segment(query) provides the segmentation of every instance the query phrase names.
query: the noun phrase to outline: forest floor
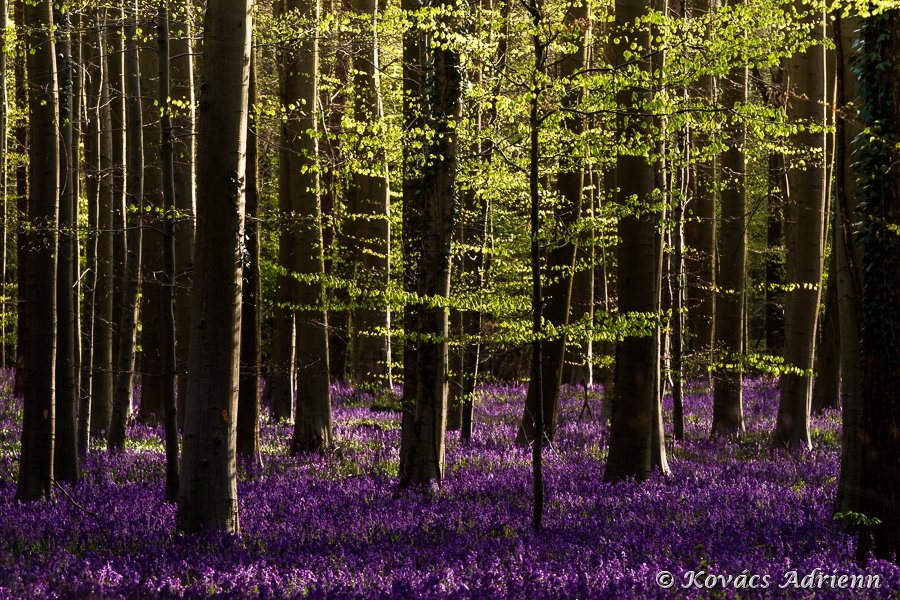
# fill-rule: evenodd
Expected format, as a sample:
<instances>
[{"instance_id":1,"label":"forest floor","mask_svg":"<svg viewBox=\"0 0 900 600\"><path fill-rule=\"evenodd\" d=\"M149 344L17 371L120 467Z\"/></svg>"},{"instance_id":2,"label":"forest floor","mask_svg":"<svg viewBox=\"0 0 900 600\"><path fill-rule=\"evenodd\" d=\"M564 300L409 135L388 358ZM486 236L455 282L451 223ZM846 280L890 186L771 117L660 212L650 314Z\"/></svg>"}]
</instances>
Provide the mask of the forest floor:
<instances>
[{"instance_id":1,"label":"forest floor","mask_svg":"<svg viewBox=\"0 0 900 600\"><path fill-rule=\"evenodd\" d=\"M840 453L840 413L829 412L812 420L813 449L793 458L767 450L777 408L777 387L773 380L751 380L744 394L747 432L738 439L709 439L713 400L707 388L694 384L685 396L686 442L667 445L671 476L654 475L644 483L602 484L609 429L582 412L583 398L572 389L564 392L556 442L545 454L547 497L544 531L531 531L531 454L513 443L524 400L524 386L488 385L480 389L473 443L463 446L457 433L449 433L444 484L431 496L396 492L400 414L370 410L371 398L357 396L348 387L334 387L335 450L325 455L287 457L291 428L288 423L262 425L262 467L241 465L238 484L241 535L174 535L176 508L163 501L164 468L161 427L132 424L126 453L111 457L98 445L83 463L83 482L65 486L71 500L57 490L55 503L18 504L13 499L18 468L21 401L12 397L12 376L5 372L0 389L0 597L131 598L209 597L418 598L793 598L900 597L900 567L874 559L863 569L854 566L855 538L833 519ZM871 589L841 589L841 584L868 585ZM593 415L599 415L599 399L593 397Z\"/></svg>"}]
</instances>

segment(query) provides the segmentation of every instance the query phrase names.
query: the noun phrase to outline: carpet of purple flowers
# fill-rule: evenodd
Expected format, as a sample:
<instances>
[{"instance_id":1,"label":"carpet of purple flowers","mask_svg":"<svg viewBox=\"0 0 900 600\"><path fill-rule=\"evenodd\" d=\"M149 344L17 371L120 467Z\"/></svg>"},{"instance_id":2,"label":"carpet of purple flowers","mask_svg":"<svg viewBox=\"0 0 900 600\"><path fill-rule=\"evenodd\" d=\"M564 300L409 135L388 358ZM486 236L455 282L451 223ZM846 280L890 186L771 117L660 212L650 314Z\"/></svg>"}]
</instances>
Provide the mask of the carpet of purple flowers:
<instances>
[{"instance_id":1,"label":"carpet of purple flowers","mask_svg":"<svg viewBox=\"0 0 900 600\"><path fill-rule=\"evenodd\" d=\"M563 394L557 442L546 453L545 477L548 493L544 532L531 532L530 453L512 444L525 390L520 386L484 386L480 393L474 442L467 448L449 433L445 482L433 495L396 494L399 414L374 411L347 387L334 388L337 447L326 455L287 457L290 425L262 424L262 467L242 465L239 476L241 536L208 533L191 537L174 533L176 508L163 502L164 470L160 427L130 426L128 452L112 457L97 446L83 464L84 478L50 503L17 504L13 499L18 466L21 402L12 397L8 372L0 382L0 597L276 598L302 596L317 598L529 598L860 597L897 598L900 594L900 567L873 559L863 570L854 565L855 539L831 518L839 471L840 417L834 412L813 419L814 449L794 459L766 450L777 402L777 386L770 380L749 381L745 396L747 433L738 439L709 439L712 396L698 385L686 397L686 442L669 448L670 478L657 473L646 483L602 484L609 429L581 412L583 401L572 389ZM880 589L837 590L840 575L879 575ZM705 584L709 575L722 575L712 590L691 585L690 570ZM735 588L739 574L761 586L768 575L769 588ZM656 583L658 571L674 573L674 586L667 590Z\"/></svg>"}]
</instances>

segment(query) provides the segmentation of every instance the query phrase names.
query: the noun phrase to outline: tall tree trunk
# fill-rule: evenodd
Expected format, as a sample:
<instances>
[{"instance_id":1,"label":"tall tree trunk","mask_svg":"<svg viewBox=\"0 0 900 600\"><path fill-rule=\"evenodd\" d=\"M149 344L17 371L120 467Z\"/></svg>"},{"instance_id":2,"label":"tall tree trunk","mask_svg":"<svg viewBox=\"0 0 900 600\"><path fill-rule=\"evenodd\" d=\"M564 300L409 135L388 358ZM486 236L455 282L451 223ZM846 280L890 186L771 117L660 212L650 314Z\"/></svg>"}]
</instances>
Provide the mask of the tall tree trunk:
<instances>
[{"instance_id":1,"label":"tall tree trunk","mask_svg":"<svg viewBox=\"0 0 900 600\"><path fill-rule=\"evenodd\" d=\"M560 200L556 209L557 233L557 246L548 251L546 278L548 282L544 299L544 317L550 325L557 329L568 325L572 293L573 273L578 245L576 240L569 239L567 233L580 218L584 183L584 175L579 158L576 154L562 164L557 183ZM541 344L542 362L546 367L542 376L543 431L546 438L552 442L555 433L558 401L566 353L566 336L558 332ZM564 57L559 63L559 77L568 82L576 72L586 69L590 44L590 28L580 24L590 22L590 14L586 4L576 4L567 11L567 26L583 28L583 34L576 51ZM532 380L517 438L517 443L532 443L536 438L535 417L537 409L534 380ZM583 119L577 115L566 120L565 126L575 136L581 135L584 127ZM570 91L563 99L563 105L570 109L578 104L579 93Z\"/></svg>"},{"instance_id":2,"label":"tall tree trunk","mask_svg":"<svg viewBox=\"0 0 900 600\"><path fill-rule=\"evenodd\" d=\"M273 338L267 369L265 396L271 403L271 415L274 420L287 419L293 417L293 404L295 395L294 384L295 327L293 305L293 281L289 274L293 269L293 257L294 247L290 213L291 209L289 154L289 137L287 123L281 125L281 143L279 151L278 198L279 227L278 258L279 273L276 277ZM286 84L288 53L284 52L279 67L280 93L283 106L287 106ZM285 0L275 0L274 11L276 18L284 12Z\"/></svg>"},{"instance_id":3,"label":"tall tree trunk","mask_svg":"<svg viewBox=\"0 0 900 600\"><path fill-rule=\"evenodd\" d=\"M111 427L108 441L109 451L124 451L128 410L132 404L136 345L137 323L141 277L140 269L142 256L143 172L144 163L140 73L137 40L137 21L139 14L135 3L135 13L131 19L126 19L124 30L125 40L124 89L126 114L125 123L127 135L127 168L126 175L127 221L126 260L122 288L121 313L116 380Z\"/></svg>"},{"instance_id":4,"label":"tall tree trunk","mask_svg":"<svg viewBox=\"0 0 900 600\"><path fill-rule=\"evenodd\" d=\"M125 178L126 149L125 128L125 93L124 88L125 66L124 38L125 0L114 0L108 10L107 43L110 51L107 58L110 99L111 138L112 142L112 220L113 256L112 321L110 326L112 330L113 398L113 413L115 413L115 388L120 370L120 350L124 340L127 345L128 333L121 330L126 292L126 264L127 246L125 224L125 205L126 201ZM132 412L131 397L127 396L125 410L126 417ZM115 423L111 421L111 427L116 428Z\"/></svg>"},{"instance_id":5,"label":"tall tree trunk","mask_svg":"<svg viewBox=\"0 0 900 600\"><path fill-rule=\"evenodd\" d=\"M208 6L205 20L204 53L197 148L197 214L194 295L203 301L193 303L188 409L185 426L182 471L179 487L177 528L191 532L210 528L239 533L235 447L241 317L242 257L244 229L244 191L242 183L245 161L250 46L251 40L251 0L221 0Z\"/></svg>"},{"instance_id":6,"label":"tall tree trunk","mask_svg":"<svg viewBox=\"0 0 900 600\"><path fill-rule=\"evenodd\" d=\"M417 275L417 292L421 301L436 300L440 303L449 298L451 265L448 259L456 219L455 205L458 136L456 127L461 115L461 78L459 51L448 44L429 48L432 70L427 100L433 136L429 145L422 190L424 209L418 216L421 235L421 263ZM443 475L448 383L448 315L443 306L430 305L419 308L417 332L424 337L417 340L416 397L415 410L408 447L401 447L401 488L441 481ZM440 23L449 31L455 24L443 18ZM451 6L444 1L440 6Z\"/></svg>"},{"instance_id":7,"label":"tall tree trunk","mask_svg":"<svg viewBox=\"0 0 900 600\"><path fill-rule=\"evenodd\" d=\"M79 478L77 446L77 395L74 297L72 293L74 278L73 262L78 262L74 251L75 203L74 183L78 176L78 150L73 144L73 123L76 117L72 110L73 96L72 91L73 73L71 55L71 26L68 12L54 10L54 22L61 30L56 42L57 62L57 82L59 94L59 178L60 192L58 213L59 221L56 290L57 314L56 399L56 422L54 460L55 480L74 483Z\"/></svg>"},{"instance_id":8,"label":"tall tree trunk","mask_svg":"<svg viewBox=\"0 0 900 600\"><path fill-rule=\"evenodd\" d=\"M745 350L743 342L745 325L744 310L746 299L747 267L747 203L745 151L746 141L746 128L740 116L733 115L725 128L730 138L728 147L721 157L721 174L722 180L720 241L718 251L718 267L715 324L716 349L720 353L714 377L713 434L729 434L744 432L744 420L742 400L742 375L743 369L741 357ZM733 110L747 102L747 66L735 67L722 84L722 105Z\"/></svg>"},{"instance_id":9,"label":"tall tree trunk","mask_svg":"<svg viewBox=\"0 0 900 600\"><path fill-rule=\"evenodd\" d=\"M657 407L659 389L655 375L659 365L657 335L641 337L628 336L617 343L615 397L613 401L608 460L604 481L616 481L632 477L642 481L649 477L651 466L651 439ZM623 206L630 197L642 203L640 212L619 219L618 272L617 288L619 312L623 314L638 312L655 314L659 311L658 260L656 238L659 215L644 206L651 200L654 178L653 167L644 156L644 149L636 148L617 157L618 201ZM617 30L633 27L635 20L645 15L650 8L649 0L617 0L615 8ZM649 33L642 27L634 34L629 33L629 40L615 45L616 63L624 63L623 54L634 42L640 55L646 56L650 48ZM641 126L650 126L649 118L620 115L617 119L618 139L634 139ZM617 103L629 112L640 111L641 97L647 92L633 87L627 87L617 92ZM650 60L644 59L638 64L641 70L650 70Z\"/></svg>"},{"instance_id":10,"label":"tall tree trunk","mask_svg":"<svg viewBox=\"0 0 900 600\"><path fill-rule=\"evenodd\" d=\"M7 115L9 111L7 81L7 52L0 48L0 193L2 205L2 221L0 227L2 234L0 241L2 257L2 274L0 274L0 290L4 296L0 307L0 364L4 369L7 365L6 343L7 299L7 243L9 218L8 205L8 179L7 174L9 166L7 141L8 135L8 124ZM9 9L7 0L0 0L0 31L6 31L8 20L8 13Z\"/></svg>"},{"instance_id":11,"label":"tall tree trunk","mask_svg":"<svg viewBox=\"0 0 900 600\"><path fill-rule=\"evenodd\" d=\"M165 353L164 296L163 273L165 269L163 223L164 204L161 161L159 108L164 100L157 98L160 58L156 48L144 46L140 50L140 65L144 120L144 150L145 154L143 192L145 231L142 237L141 342L141 399L139 417L144 422L157 422L163 418L163 358Z\"/></svg>"},{"instance_id":12,"label":"tall tree trunk","mask_svg":"<svg viewBox=\"0 0 900 600\"><path fill-rule=\"evenodd\" d=\"M248 121L246 172L246 222L245 226L246 252L242 293L241 345L236 450L246 460L260 463L259 432L260 408L260 372L259 368L260 352L259 320L260 316L260 258L258 164L258 139L254 130L255 124L253 117L257 99L256 62L256 49L251 51L248 106L251 117Z\"/></svg>"},{"instance_id":13,"label":"tall tree trunk","mask_svg":"<svg viewBox=\"0 0 900 600\"><path fill-rule=\"evenodd\" d=\"M716 295L716 206L715 187L716 159L694 165L691 192L693 199L689 214L693 218L686 231L692 251L686 253L686 267L688 274L688 310L690 341L690 348L693 353L709 353L713 347L715 336ZM706 75L699 78L695 92L698 99L713 107L715 100L714 76ZM693 0L688 7L688 14L695 18L703 18L711 13L715 4L713 0ZM699 156L706 152L709 145L709 135L701 130L694 131L694 154ZM708 39L712 32L706 31L703 36Z\"/></svg>"},{"instance_id":14,"label":"tall tree trunk","mask_svg":"<svg viewBox=\"0 0 900 600\"><path fill-rule=\"evenodd\" d=\"M860 116L866 135L857 136L857 166L861 182L861 200L858 211L862 218L862 230L857 242L862 251L862 270L867 274L862 299L862 317L860 321L862 364L862 467L860 512L880 523L861 529L857 561L865 560L871 535L874 540L874 555L881 560L895 560L900 552L900 415L897 408L900 403L900 349L897 344L900 333L900 261L900 234L896 227L896 218L900 211L900 174L896 169L898 158L896 142L900 137L900 9L894 8L864 19L860 29L862 47L856 67L859 74L859 96L865 100L865 107Z\"/></svg>"},{"instance_id":15,"label":"tall tree trunk","mask_svg":"<svg viewBox=\"0 0 900 600\"><path fill-rule=\"evenodd\" d=\"M24 392L25 361L28 350L26 307L28 240L26 225L28 218L28 158L22 158L15 168L17 204L17 230L16 239L17 253L16 294L17 333L15 394L19 396ZM18 125L14 133L16 150L21 157L27 157L29 153L29 124L24 118ZM15 102L18 110L23 114L28 111L28 85L16 85ZM26 81L26 68L25 53L18 53L14 59L14 76L16 81ZM25 31L24 10L25 0L18 0L14 5L14 22L17 31Z\"/></svg>"},{"instance_id":16,"label":"tall tree trunk","mask_svg":"<svg viewBox=\"0 0 900 600\"><path fill-rule=\"evenodd\" d=\"M364 38L354 58L356 99L354 117L357 123L368 125L361 146L366 149L365 138L370 138L375 146L362 155L373 157L354 174L351 194L355 194L355 206L358 213L350 216L357 221L353 226L355 251L350 253L360 257L357 272L357 288L371 293L359 297L354 314L353 360L354 382L367 389L391 389L390 312L384 294L389 282L390 263L389 259L390 237L389 213L390 193L385 152L378 135L383 119L380 78L378 25L380 11L385 7L377 0L354 0L353 7L359 17L368 22L361 27Z\"/></svg>"},{"instance_id":17,"label":"tall tree trunk","mask_svg":"<svg viewBox=\"0 0 900 600\"><path fill-rule=\"evenodd\" d=\"M290 55L286 66L285 81L286 101L297 108L288 112L290 183L291 210L296 221L293 225L293 272L302 277L314 279L293 280L293 298L295 307L296 341L297 398L291 453L323 450L332 446L332 425L329 369L328 364L328 326L325 302L321 204L316 166L318 147L316 133L319 114L317 93L318 61L318 38L310 35ZM310 20L314 28L318 28L319 0L288 0L287 7Z\"/></svg>"},{"instance_id":18,"label":"tall tree trunk","mask_svg":"<svg viewBox=\"0 0 900 600\"><path fill-rule=\"evenodd\" d=\"M164 417L166 470L165 499L173 503L177 501L179 481L179 466L178 461L179 443L176 410L176 325L174 309L174 288L176 280L176 250L174 234L174 224L176 217L176 194L174 148L174 137L170 88L170 64L168 11L161 7L157 13L158 52L160 68L159 72L158 93L161 102L160 123L161 172L164 203L163 222L164 247L163 252L164 264L160 312L162 316L162 408Z\"/></svg>"},{"instance_id":19,"label":"tall tree trunk","mask_svg":"<svg viewBox=\"0 0 900 600\"><path fill-rule=\"evenodd\" d=\"M783 287L785 283L784 260L784 249L782 227L784 215L784 194L785 186L784 155L773 152L768 157L767 224L766 288L765 323L767 352L777 356L783 356L784 348L784 304L785 294Z\"/></svg>"},{"instance_id":20,"label":"tall tree trunk","mask_svg":"<svg viewBox=\"0 0 900 600\"><path fill-rule=\"evenodd\" d=\"M84 300L82 315L81 371L77 443L79 452L83 455L88 451L90 426L92 419L92 404L94 320L98 262L97 260L100 174L100 93L103 68L100 50L100 25L95 21L86 31L87 39L85 44L86 84L86 106L87 124L84 138L85 154L85 186L88 211L88 232L85 238L85 252L86 262L83 280ZM93 11L93 18L100 19L100 11Z\"/></svg>"},{"instance_id":21,"label":"tall tree trunk","mask_svg":"<svg viewBox=\"0 0 900 600\"><path fill-rule=\"evenodd\" d=\"M31 227L28 278L27 310L29 342L29 353L25 361L25 392L19 477L17 484L16 499L24 502L52 497L51 485L54 478L55 390L56 331L57 325L56 310L57 234L59 202L59 143L57 127L59 120L57 96L55 44L52 35L53 20L52 3L48 0L25 4L27 67L31 135L29 188L31 196L29 216Z\"/></svg>"},{"instance_id":22,"label":"tall tree trunk","mask_svg":"<svg viewBox=\"0 0 900 600\"><path fill-rule=\"evenodd\" d=\"M113 144L111 127L109 82L106 77L108 73L106 39L105 35L100 38L100 45L104 67L101 75L99 109L100 115L100 167L97 260L97 277L95 289L93 373L91 389L91 435L96 438L103 437L110 428L113 399L113 360L112 349L113 289L113 215L112 148Z\"/></svg>"},{"instance_id":23,"label":"tall tree trunk","mask_svg":"<svg viewBox=\"0 0 900 600\"><path fill-rule=\"evenodd\" d=\"M411 296L418 293L418 283L422 245L422 225L420 217L424 211L424 196L421 191L423 185L424 139L420 132L424 130L423 105L425 76L424 35L412 23L403 33L403 116L404 130L408 136L403 145L403 182L402 247L404 263L403 284L404 291ZM419 342L416 335L421 307L417 302L409 302L404 308L403 322L404 338L402 407L400 461L399 474L403 480L407 463L405 459L415 437L418 349ZM413 23L420 4L414 0L401 0L401 8Z\"/></svg>"},{"instance_id":24,"label":"tall tree trunk","mask_svg":"<svg viewBox=\"0 0 900 600\"><path fill-rule=\"evenodd\" d=\"M179 5L178 13L170 22L170 89L172 101L178 101L177 108L172 110L175 200L177 212L185 217L175 220L174 225L176 277L174 290L176 329L177 407L177 422L179 428L183 428L186 411L185 401L187 396L187 368L191 328L192 294L195 212L194 125L194 54L191 39L191 21L192 3L184 2Z\"/></svg>"},{"instance_id":25,"label":"tall tree trunk","mask_svg":"<svg viewBox=\"0 0 900 600\"><path fill-rule=\"evenodd\" d=\"M815 365L815 379L811 407L812 412L820 412L826 408L840 410L841 358L841 347L839 329L839 320L837 260L837 237L840 226L836 210L832 227L834 232L825 297L825 312L820 327L820 333Z\"/></svg>"},{"instance_id":26,"label":"tall tree trunk","mask_svg":"<svg viewBox=\"0 0 900 600\"><path fill-rule=\"evenodd\" d=\"M862 106L857 91L857 77L851 65L858 51L854 45L858 37L860 19L855 13L845 17L838 15L835 25L838 75L838 93L837 104L840 112L836 121L835 177L835 207L838 230L836 234L837 274L840 338L851 341L860 340L860 323L862 312L863 273L861 251L857 243L858 230L856 210L860 193L857 175L852 166L855 161L853 141L861 131L857 112ZM862 467L861 435L862 387L862 369L861 354L857 343L841 344L842 385L841 393L842 439L841 466L836 507L837 512L859 512L860 479Z\"/></svg>"},{"instance_id":27,"label":"tall tree trunk","mask_svg":"<svg viewBox=\"0 0 900 600\"><path fill-rule=\"evenodd\" d=\"M781 395L776 426L772 442L773 446L809 446L811 442L808 425L811 399L813 359L815 353L816 329L823 264L825 197L825 131L809 131L810 127L825 124L825 50L823 45L814 45L790 58L788 73L788 92L796 96L787 109L790 122L805 125L804 129L793 136L793 140L799 149L811 152L813 156L788 169L788 193L791 217L788 221L788 284L793 287L787 292L785 318L785 363L794 371L782 373L780 384ZM810 36L819 41L825 34L825 11L814 9L798 0L794 3L797 10L805 15L802 20L811 26Z\"/></svg>"}]
</instances>

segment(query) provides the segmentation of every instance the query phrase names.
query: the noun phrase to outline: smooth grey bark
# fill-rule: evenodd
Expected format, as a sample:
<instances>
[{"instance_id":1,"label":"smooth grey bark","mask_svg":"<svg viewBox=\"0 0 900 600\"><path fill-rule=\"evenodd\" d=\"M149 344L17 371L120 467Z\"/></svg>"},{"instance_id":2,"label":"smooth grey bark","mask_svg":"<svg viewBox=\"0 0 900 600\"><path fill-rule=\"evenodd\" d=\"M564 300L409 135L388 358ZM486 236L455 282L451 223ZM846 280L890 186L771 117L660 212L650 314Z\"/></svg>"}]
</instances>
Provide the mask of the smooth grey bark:
<instances>
[{"instance_id":1,"label":"smooth grey bark","mask_svg":"<svg viewBox=\"0 0 900 600\"><path fill-rule=\"evenodd\" d=\"M127 159L125 188L127 221L125 265L121 284L120 321L118 329L118 355L111 427L107 441L109 451L123 451L125 447L127 421L133 402L137 325L141 279L143 192L144 146L142 122L141 87L137 40L137 4L132 19L127 19L124 28L125 43L124 48L123 94L124 98Z\"/></svg>"},{"instance_id":2,"label":"smooth grey bark","mask_svg":"<svg viewBox=\"0 0 900 600\"><path fill-rule=\"evenodd\" d=\"M239 533L235 444L241 321L242 253L244 230L244 190L242 180L245 162L252 10L250 0L221 0L208 6L205 20L204 53L197 146L197 215L194 294L199 301L193 304L189 383L181 478L179 484L177 528L189 532L212 529Z\"/></svg>"},{"instance_id":3,"label":"smooth grey bark","mask_svg":"<svg viewBox=\"0 0 900 600\"><path fill-rule=\"evenodd\" d=\"M812 376L823 264L825 204L825 131L810 131L807 127L792 136L797 147L813 154L800 164L792 164L787 171L789 205L787 282L792 288L786 293L784 362L795 371L782 373L780 380L780 399L777 420L772 442L773 446L810 446L811 442L808 424L812 389ZM787 73L787 91L796 95L796 101L788 104L788 117L791 122L807 125L821 125L825 123L825 48L820 44L812 46L790 58ZM825 34L825 11L811 11L809 5L796 0L797 11L805 14L803 21L811 26L810 37L820 41Z\"/></svg>"},{"instance_id":4,"label":"smooth grey bark","mask_svg":"<svg viewBox=\"0 0 900 600\"><path fill-rule=\"evenodd\" d=\"M296 334L295 364L297 384L297 396L291 453L326 450L332 446L333 436L328 358L328 322L324 304L325 300L321 202L317 170L315 166L318 150L316 133L320 116L318 108L318 37L311 36L302 41L289 55L285 67L285 99L297 108L288 111L290 190L294 252L291 271L295 274L293 286ZM308 19L317 29L320 16L319 0L288 0L287 8Z\"/></svg>"},{"instance_id":5,"label":"smooth grey bark","mask_svg":"<svg viewBox=\"0 0 900 600\"><path fill-rule=\"evenodd\" d=\"M245 224L246 252L242 293L241 348L236 443L236 451L248 461L261 464L259 441L260 401L260 331L259 327L260 311L260 241L258 167L258 139L254 129L255 123L253 116L257 100L256 63L256 49L251 49L248 104L251 117L248 121L246 172L246 213Z\"/></svg>"},{"instance_id":6,"label":"smooth grey bark","mask_svg":"<svg viewBox=\"0 0 900 600\"><path fill-rule=\"evenodd\" d=\"M56 291L59 194L59 143L57 127L59 120L57 93L55 44L51 34L53 23L52 3L48 0L25 4L27 63L31 141L29 160L29 219L31 227L28 267L27 311L29 341L25 367L24 409L19 473L15 498L23 502L51 498L54 478L55 408L55 368L57 344Z\"/></svg>"},{"instance_id":7,"label":"smooth grey bark","mask_svg":"<svg viewBox=\"0 0 900 600\"><path fill-rule=\"evenodd\" d=\"M390 191L385 151L377 137L383 118L380 75L379 20L385 5L377 0L354 0L353 8L363 23L361 29L363 37L353 59L355 93L354 119L365 128L360 141L364 156L369 156L355 170L350 194L355 196L353 203L356 213L348 216L354 221L351 256L357 256L356 275L357 288L364 292L357 300L353 315L353 379L356 384L369 390L391 389L390 312L384 294L389 283L390 269L390 225L389 221Z\"/></svg>"},{"instance_id":8,"label":"smooth grey bark","mask_svg":"<svg viewBox=\"0 0 900 600\"><path fill-rule=\"evenodd\" d=\"M72 32L69 13L54 9L53 17L59 32L56 39L59 124L59 221L56 289L57 315L56 396L56 421L54 459L54 477L57 481L74 482L79 479L77 444L77 394L74 296L72 292L74 285L73 263L78 261L74 246L75 210L76 197L74 187L78 164L77 149L73 144L73 123L76 117L72 110L73 98L73 72L71 52Z\"/></svg>"},{"instance_id":9,"label":"smooth grey bark","mask_svg":"<svg viewBox=\"0 0 900 600\"><path fill-rule=\"evenodd\" d=\"M731 434L744 432L744 420L742 398L744 339L747 271L747 200L746 177L746 127L739 116L732 116L725 127L729 137L728 147L720 157L722 185L720 193L721 209L720 237L718 251L717 292L715 302L715 335L718 357L714 374L714 393L712 434ZM725 107L733 109L747 102L748 67L744 65L733 69L727 78L723 78L721 102Z\"/></svg>"}]
</instances>

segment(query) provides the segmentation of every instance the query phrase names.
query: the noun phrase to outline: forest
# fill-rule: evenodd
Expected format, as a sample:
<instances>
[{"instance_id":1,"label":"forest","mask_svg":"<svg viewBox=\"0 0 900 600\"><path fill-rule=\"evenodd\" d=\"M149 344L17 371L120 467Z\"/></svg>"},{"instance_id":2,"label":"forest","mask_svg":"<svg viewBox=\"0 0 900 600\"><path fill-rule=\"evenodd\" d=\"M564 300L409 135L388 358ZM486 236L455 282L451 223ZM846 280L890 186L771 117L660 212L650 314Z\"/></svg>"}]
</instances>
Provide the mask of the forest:
<instances>
[{"instance_id":1,"label":"forest","mask_svg":"<svg viewBox=\"0 0 900 600\"><path fill-rule=\"evenodd\" d=\"M899 598L900 590L900 10L892 0L0 0L0 598Z\"/></svg>"}]
</instances>

